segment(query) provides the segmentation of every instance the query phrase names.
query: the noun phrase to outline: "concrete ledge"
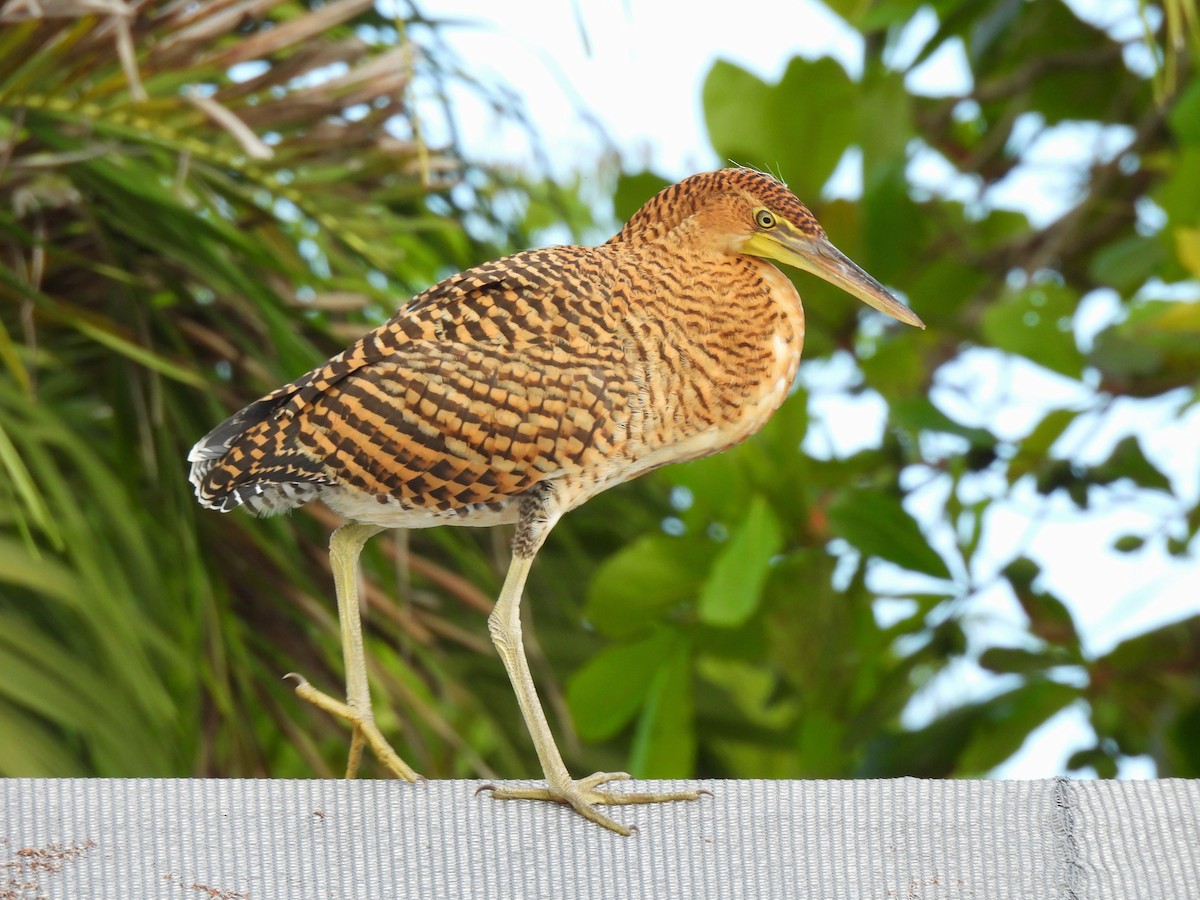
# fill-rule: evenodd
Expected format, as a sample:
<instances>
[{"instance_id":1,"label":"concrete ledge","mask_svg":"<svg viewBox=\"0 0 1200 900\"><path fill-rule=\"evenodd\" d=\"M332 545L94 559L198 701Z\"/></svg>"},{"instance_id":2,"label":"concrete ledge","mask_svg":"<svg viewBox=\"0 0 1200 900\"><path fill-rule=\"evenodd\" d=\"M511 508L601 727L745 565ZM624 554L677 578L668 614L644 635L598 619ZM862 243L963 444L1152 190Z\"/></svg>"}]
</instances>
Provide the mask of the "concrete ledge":
<instances>
[{"instance_id":1,"label":"concrete ledge","mask_svg":"<svg viewBox=\"0 0 1200 900\"><path fill-rule=\"evenodd\" d=\"M615 817L640 829L631 839L611 834L558 806L476 797L477 781L437 781L414 785L391 781L0 779L0 900L134 900L267 900L271 898L521 898L826 898L1135 900L1200 897L1200 780L1117 782L1052 780L1024 782L894 780L687 782L713 792L696 803L616 808ZM653 782L664 790L686 784Z\"/></svg>"}]
</instances>

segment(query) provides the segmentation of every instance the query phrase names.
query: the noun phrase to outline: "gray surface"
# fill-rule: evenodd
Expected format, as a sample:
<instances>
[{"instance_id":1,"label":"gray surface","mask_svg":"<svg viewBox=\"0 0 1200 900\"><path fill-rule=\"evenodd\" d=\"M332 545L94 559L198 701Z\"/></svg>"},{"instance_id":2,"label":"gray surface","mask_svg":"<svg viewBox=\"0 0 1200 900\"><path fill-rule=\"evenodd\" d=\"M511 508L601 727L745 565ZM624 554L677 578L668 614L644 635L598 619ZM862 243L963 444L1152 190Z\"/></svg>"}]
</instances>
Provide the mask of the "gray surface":
<instances>
[{"instance_id":1,"label":"gray surface","mask_svg":"<svg viewBox=\"0 0 1200 900\"><path fill-rule=\"evenodd\" d=\"M446 781L413 785L392 781L40 780L0 780L0 900L57 900L63 898L266 900L270 898L683 898L793 897L928 900L938 898L1091 900L1200 897L1200 782L1179 780L1140 782L1012 782L896 780L700 782L714 794L695 803L618 808L615 816L640 828L631 839L613 835L556 806L476 797L478 782Z\"/></svg>"}]
</instances>

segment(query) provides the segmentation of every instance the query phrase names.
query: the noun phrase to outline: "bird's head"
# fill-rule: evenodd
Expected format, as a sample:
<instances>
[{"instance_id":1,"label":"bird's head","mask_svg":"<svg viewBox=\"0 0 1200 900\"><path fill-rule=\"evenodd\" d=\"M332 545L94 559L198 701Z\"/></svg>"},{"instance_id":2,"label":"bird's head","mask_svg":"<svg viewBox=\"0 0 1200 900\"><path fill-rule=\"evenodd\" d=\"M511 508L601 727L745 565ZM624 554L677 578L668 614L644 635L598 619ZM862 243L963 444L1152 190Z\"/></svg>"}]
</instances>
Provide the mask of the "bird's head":
<instances>
[{"instance_id":1,"label":"bird's head","mask_svg":"<svg viewBox=\"0 0 1200 900\"><path fill-rule=\"evenodd\" d=\"M904 323L921 328L925 327L922 320L874 278L833 245L809 209L781 182L768 175L749 169L726 170L741 196L734 206L741 220L735 240L741 253L757 256L807 271L840 288L870 306Z\"/></svg>"},{"instance_id":2,"label":"bird's head","mask_svg":"<svg viewBox=\"0 0 1200 900\"><path fill-rule=\"evenodd\" d=\"M772 176L749 168L734 168L695 175L663 190L640 210L610 243L635 243L655 240L690 219L696 230L723 252L751 255L802 269L830 282L870 306L906 324L924 328L924 323L886 288L833 245L809 209L783 183Z\"/></svg>"}]
</instances>

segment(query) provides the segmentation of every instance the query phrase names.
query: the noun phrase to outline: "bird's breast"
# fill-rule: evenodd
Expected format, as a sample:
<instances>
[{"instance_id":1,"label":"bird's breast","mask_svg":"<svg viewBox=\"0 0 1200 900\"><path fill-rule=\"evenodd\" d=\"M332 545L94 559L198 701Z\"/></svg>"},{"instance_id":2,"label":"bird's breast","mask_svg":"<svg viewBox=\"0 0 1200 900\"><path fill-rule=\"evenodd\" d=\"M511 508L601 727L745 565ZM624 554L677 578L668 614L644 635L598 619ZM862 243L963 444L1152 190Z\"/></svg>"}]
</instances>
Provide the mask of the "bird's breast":
<instances>
[{"instance_id":1,"label":"bird's breast","mask_svg":"<svg viewBox=\"0 0 1200 900\"><path fill-rule=\"evenodd\" d=\"M669 463L702 457L729 448L759 430L784 401L796 376L804 337L804 319L799 297L789 279L767 261L744 257L722 263L734 272L718 270L712 282L690 289L686 282L670 301L673 307L667 311L645 310L646 321L631 323L642 368L640 396L630 418L638 427L631 436L640 451L633 467L638 473Z\"/></svg>"}]
</instances>

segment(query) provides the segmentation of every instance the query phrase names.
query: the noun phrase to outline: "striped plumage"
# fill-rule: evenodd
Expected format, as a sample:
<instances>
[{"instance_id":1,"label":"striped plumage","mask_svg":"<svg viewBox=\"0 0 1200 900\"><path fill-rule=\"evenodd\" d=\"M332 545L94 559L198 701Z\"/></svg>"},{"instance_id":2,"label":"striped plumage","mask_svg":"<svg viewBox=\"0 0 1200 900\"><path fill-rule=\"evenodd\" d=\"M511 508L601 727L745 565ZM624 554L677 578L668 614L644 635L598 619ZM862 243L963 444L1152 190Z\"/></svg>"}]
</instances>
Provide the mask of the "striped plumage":
<instances>
[{"instance_id":1,"label":"striped plumage","mask_svg":"<svg viewBox=\"0 0 1200 900\"><path fill-rule=\"evenodd\" d=\"M807 269L900 321L920 326L920 320L831 244L809 210L775 178L740 167L693 176L655 195L608 243L598 247L561 247L524 252L467 270L429 289L338 356L238 412L195 445L188 458L200 502L223 512L241 505L258 514L273 514L319 498L350 521L330 541L347 673L347 702L336 700L300 680L298 694L354 725L347 775L355 773L364 741L399 778L417 778L379 732L371 714L357 600L356 563L364 541L383 528L516 523L512 562L488 624L546 775L546 788L496 788L496 798L553 800L622 835L630 830L597 810L595 805L695 800L699 793L610 793L600 785L627 776L611 772L573 781L550 732L523 651L519 603L533 558L560 516L599 492L664 464L716 453L753 434L781 404L796 374L804 337L804 315L794 286L770 260Z\"/></svg>"},{"instance_id":2,"label":"striped plumage","mask_svg":"<svg viewBox=\"0 0 1200 900\"><path fill-rule=\"evenodd\" d=\"M242 410L199 442L189 455L198 495L204 505L226 511L240 504L259 514L276 513L319 497L354 520L409 527L441 523L488 524L517 518L512 501L546 478L573 485L580 500L653 466L724 449L761 425L782 400L795 372L803 338L803 316L795 290L771 263L755 256L730 256L709 222L766 201L821 233L810 213L776 180L744 168L693 177L658 194L611 241L597 248L561 247L524 252L467 270L422 293L383 325L331 360Z\"/></svg>"}]
</instances>

